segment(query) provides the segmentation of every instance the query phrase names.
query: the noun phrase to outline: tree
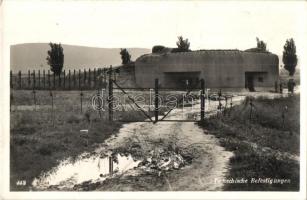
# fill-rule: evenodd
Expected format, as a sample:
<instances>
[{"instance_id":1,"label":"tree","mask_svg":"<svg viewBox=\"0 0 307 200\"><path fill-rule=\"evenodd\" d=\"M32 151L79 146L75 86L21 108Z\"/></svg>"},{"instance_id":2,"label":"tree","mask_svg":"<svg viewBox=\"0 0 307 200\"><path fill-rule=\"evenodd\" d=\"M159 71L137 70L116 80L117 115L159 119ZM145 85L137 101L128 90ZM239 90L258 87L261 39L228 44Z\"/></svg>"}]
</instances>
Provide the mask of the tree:
<instances>
[{"instance_id":1,"label":"tree","mask_svg":"<svg viewBox=\"0 0 307 200\"><path fill-rule=\"evenodd\" d=\"M266 52L266 43L265 43L262 41L258 39L260 38L256 37L257 45L257 47L260 51L265 52Z\"/></svg>"},{"instance_id":2,"label":"tree","mask_svg":"<svg viewBox=\"0 0 307 200\"><path fill-rule=\"evenodd\" d=\"M47 51L48 55L46 59L47 61L47 62L51 69L51 71L57 75L59 75L61 72L63 68L64 60L64 56L63 49L60 43L59 44L53 43L50 42L49 45L51 49Z\"/></svg>"},{"instance_id":3,"label":"tree","mask_svg":"<svg viewBox=\"0 0 307 200\"><path fill-rule=\"evenodd\" d=\"M179 52L185 52L190 51L190 43L187 38L186 40L185 38L185 41L181 35L180 37L179 35L178 40L176 43L178 48L174 51Z\"/></svg>"},{"instance_id":4,"label":"tree","mask_svg":"<svg viewBox=\"0 0 307 200\"><path fill-rule=\"evenodd\" d=\"M152 48L152 53L157 53L162 52L165 48L165 47L161 45L157 45Z\"/></svg>"},{"instance_id":5,"label":"tree","mask_svg":"<svg viewBox=\"0 0 307 200\"><path fill-rule=\"evenodd\" d=\"M297 58L296 52L296 48L294 40L292 38L287 40L284 46L283 57L282 59L284 64L284 68L288 71L290 76L293 76L295 72L295 68L297 64L298 59Z\"/></svg>"},{"instance_id":6,"label":"tree","mask_svg":"<svg viewBox=\"0 0 307 200\"><path fill-rule=\"evenodd\" d=\"M131 56L127 50L128 49L122 48L124 49L121 49L120 53L122 61L122 64L126 65L124 64L129 64L131 61Z\"/></svg>"}]
</instances>

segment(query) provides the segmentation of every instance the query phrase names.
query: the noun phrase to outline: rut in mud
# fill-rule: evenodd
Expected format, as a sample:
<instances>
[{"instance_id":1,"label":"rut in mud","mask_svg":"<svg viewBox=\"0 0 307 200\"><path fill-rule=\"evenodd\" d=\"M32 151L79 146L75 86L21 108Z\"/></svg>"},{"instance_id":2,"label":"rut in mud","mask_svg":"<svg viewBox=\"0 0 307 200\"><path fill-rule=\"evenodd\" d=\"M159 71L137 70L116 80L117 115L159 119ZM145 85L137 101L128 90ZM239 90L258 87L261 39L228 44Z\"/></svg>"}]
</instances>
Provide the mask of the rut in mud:
<instances>
[{"instance_id":1,"label":"rut in mud","mask_svg":"<svg viewBox=\"0 0 307 200\"><path fill-rule=\"evenodd\" d=\"M173 122L160 122L155 124L147 122L139 122L126 124L117 134L109 139L93 152L85 156L81 156L75 161L66 160L49 172L43 174L33 182L33 190L92 190L115 191L138 191L142 190L167 191L190 191L197 190L208 191L221 190L223 185L218 180L224 178L228 170L228 162L232 154L220 146L218 141L214 136L207 134L193 122ZM173 110L168 119L182 119L197 118L199 111L199 103L196 106ZM107 163L106 158L111 155L115 158L114 173L108 173L106 167L101 169L101 163ZM207 109L209 113L216 109L217 102L211 102ZM234 98L234 103L239 102L244 98L241 97Z\"/></svg>"}]
</instances>

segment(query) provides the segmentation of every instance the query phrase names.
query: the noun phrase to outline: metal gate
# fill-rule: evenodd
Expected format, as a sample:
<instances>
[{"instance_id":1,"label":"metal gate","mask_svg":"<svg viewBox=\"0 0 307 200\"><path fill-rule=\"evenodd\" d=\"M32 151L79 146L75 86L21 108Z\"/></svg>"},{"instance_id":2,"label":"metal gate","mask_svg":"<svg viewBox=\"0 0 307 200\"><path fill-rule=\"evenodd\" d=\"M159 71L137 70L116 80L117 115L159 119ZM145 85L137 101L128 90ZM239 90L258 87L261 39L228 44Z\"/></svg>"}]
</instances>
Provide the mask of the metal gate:
<instances>
[{"instance_id":1,"label":"metal gate","mask_svg":"<svg viewBox=\"0 0 307 200\"><path fill-rule=\"evenodd\" d=\"M126 88L119 85L116 80L113 79L112 73L112 69L109 70L108 91L108 103L109 121L116 121L113 116L114 116L114 90L119 90L123 94L127 96L131 104L135 105L140 112L142 113L146 120L141 120L142 121L155 123L159 122L168 121L194 122L199 120L170 120L165 118L173 111L175 107L172 107L162 114L162 117L159 118L159 93L164 90L172 91L176 91L176 88L159 88L159 79L154 79L154 88ZM139 104L127 91L131 90L138 91L150 90L154 90L154 102L153 117L145 110ZM202 78L197 85L191 86L186 88L185 93L179 100L178 102L183 102L185 97L189 95L193 91L197 91L201 94L199 95L200 99L200 120L203 121L205 117L205 82ZM140 120L130 120L131 121L123 120L126 122L140 122ZM122 119L117 121L123 121Z\"/></svg>"}]
</instances>

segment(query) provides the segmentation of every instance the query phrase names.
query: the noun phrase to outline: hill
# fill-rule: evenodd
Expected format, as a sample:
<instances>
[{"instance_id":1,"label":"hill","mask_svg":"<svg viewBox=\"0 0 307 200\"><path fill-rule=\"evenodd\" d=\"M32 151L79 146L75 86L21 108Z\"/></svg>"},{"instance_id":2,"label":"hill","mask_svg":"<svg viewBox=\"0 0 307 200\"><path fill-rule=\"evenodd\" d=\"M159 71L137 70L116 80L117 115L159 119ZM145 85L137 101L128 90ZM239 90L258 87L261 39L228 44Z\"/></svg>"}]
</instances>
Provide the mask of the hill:
<instances>
[{"instance_id":1,"label":"hill","mask_svg":"<svg viewBox=\"0 0 307 200\"><path fill-rule=\"evenodd\" d=\"M65 69L79 69L99 67L107 67L111 65L115 66L121 64L120 49L118 48L104 48L90 47L70 45L62 44L64 51L64 63ZM11 45L10 49L10 55L11 69L14 73L20 70L23 72L27 72L27 70L31 70L44 69L48 71L49 67L46 60L47 55L47 51L50 49L48 43L28 43L24 44ZM134 60L141 55L151 52L151 49L141 48L127 48L132 58L130 59Z\"/></svg>"}]
</instances>

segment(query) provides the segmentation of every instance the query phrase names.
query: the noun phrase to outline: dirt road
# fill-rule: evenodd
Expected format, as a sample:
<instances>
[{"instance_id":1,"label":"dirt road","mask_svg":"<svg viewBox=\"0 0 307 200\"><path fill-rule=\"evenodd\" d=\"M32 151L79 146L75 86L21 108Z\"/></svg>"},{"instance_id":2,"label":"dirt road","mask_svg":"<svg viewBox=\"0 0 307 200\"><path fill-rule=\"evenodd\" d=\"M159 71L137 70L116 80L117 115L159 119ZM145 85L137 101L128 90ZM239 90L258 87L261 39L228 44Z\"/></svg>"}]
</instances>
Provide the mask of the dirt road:
<instances>
[{"instance_id":1,"label":"dirt road","mask_svg":"<svg viewBox=\"0 0 307 200\"><path fill-rule=\"evenodd\" d=\"M126 124L118 133L110 138L93 152L81 155L78 159L73 161L68 159L64 161L56 168L42 175L33 182L33 190L93 190L116 191L129 191L152 190L156 191L183 190L187 191L198 190L208 191L215 190L221 190L222 184L218 180L222 179L227 171L229 159L233 154L224 150L219 144L218 140L214 136L207 134L194 122L167 121L154 124L149 122L139 122ZM192 119L199 118L199 105L196 101L194 106L174 109L166 119L170 120L181 119ZM213 114L216 109L218 102L214 101L208 102L207 100L206 105L207 115ZM111 155L116 158L115 161L114 172L110 174L107 157ZM244 97L237 97L232 100L234 104L239 103Z\"/></svg>"}]
</instances>

